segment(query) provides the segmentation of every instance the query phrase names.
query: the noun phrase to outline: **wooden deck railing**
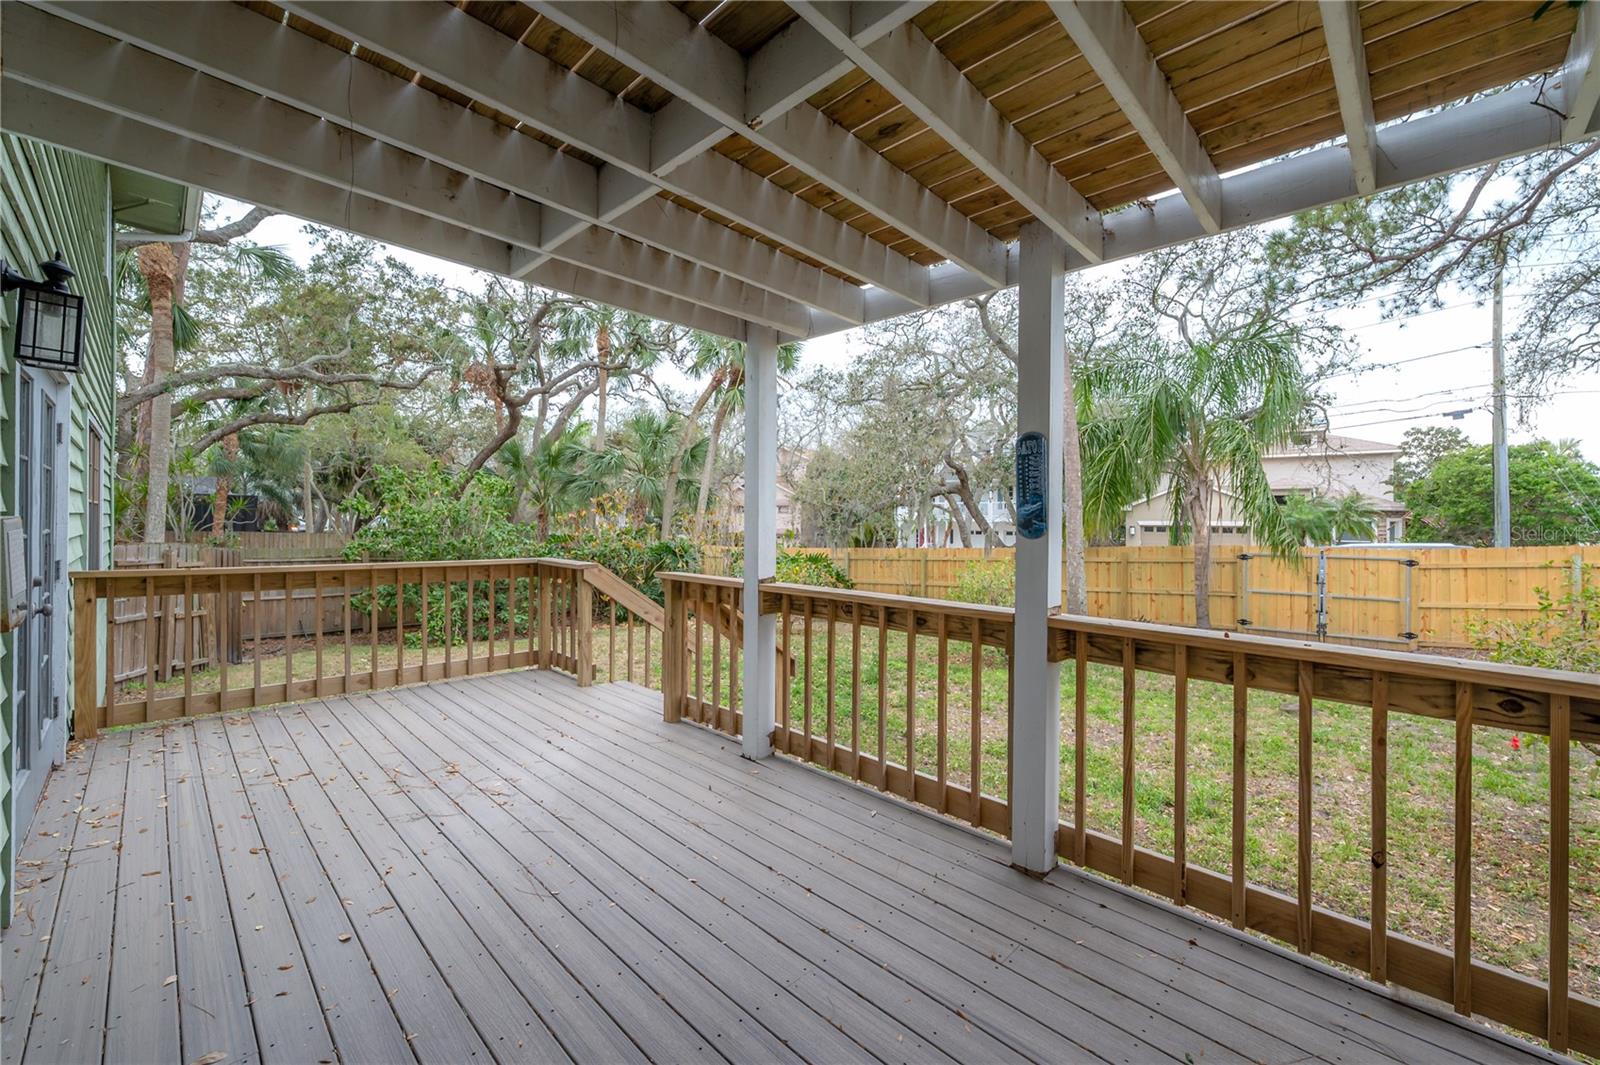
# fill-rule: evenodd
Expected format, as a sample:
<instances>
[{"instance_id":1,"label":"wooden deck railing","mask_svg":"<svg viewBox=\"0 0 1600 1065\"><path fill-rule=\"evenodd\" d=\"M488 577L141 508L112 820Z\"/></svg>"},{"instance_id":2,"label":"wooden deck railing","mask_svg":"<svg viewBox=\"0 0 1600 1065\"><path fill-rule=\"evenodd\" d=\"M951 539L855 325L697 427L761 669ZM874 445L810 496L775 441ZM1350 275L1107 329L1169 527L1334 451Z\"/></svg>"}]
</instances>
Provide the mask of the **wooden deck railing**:
<instances>
[{"instance_id":1,"label":"wooden deck railing","mask_svg":"<svg viewBox=\"0 0 1600 1065\"><path fill-rule=\"evenodd\" d=\"M72 575L77 670L74 692L74 731L82 739L103 728L371 690L533 665L572 673L583 686L599 678L650 681L651 633L661 630L660 607L600 565L561 559L512 559L414 563L371 563L81 572ZM119 644L108 630L118 612L101 604L140 600L146 627L160 623L156 602L166 599L178 631L164 642L148 631L138 644L151 657L161 645L174 654L170 672L146 662L141 683L119 682L117 665L100 669L97 650L102 638L112 655ZM306 629L263 635L261 605L274 597L310 601ZM595 626L605 628L606 652L596 657ZM192 608L202 597L222 605L209 613ZM218 627L207 640L194 631L202 623ZM226 627L242 617L245 632L229 633ZM212 656L204 647L238 650Z\"/></svg>"},{"instance_id":2,"label":"wooden deck railing","mask_svg":"<svg viewBox=\"0 0 1600 1065\"><path fill-rule=\"evenodd\" d=\"M1399 652L1366 650L1130 622L1059 616L1051 620L1050 658L1066 664L1072 682L1062 711L1064 744L1073 750L1072 794L1064 797L1056 848L1063 859L1348 966L1540 1038L1556 1049L1600 1054L1600 1002L1570 993L1570 754L1573 741L1600 741L1600 682L1590 676ZM779 658L792 666L778 672L773 748L1003 835L1010 831L1013 613L1010 609L773 583L763 587L762 612L778 617ZM1542 982L1473 958L1473 736L1481 728L1550 736L1549 982ZM1440 719L1454 723L1451 947L1431 945L1388 928L1388 732L1396 713ZM1371 711L1370 921L1313 904L1313 736L1320 700L1366 707ZM743 723L736 691L740 581L675 573L662 578L667 590L664 713L738 735ZM1251 691L1293 696L1296 716L1296 889L1292 896L1250 881L1246 867L1249 795L1246 755ZM1191 684L1201 680L1232 689L1231 862L1226 872L1207 869L1187 859ZM1170 772L1173 783L1173 854L1158 853L1135 842L1138 704L1141 679L1155 675L1171 678L1173 735ZM1105 834L1089 826L1089 666L1121 673L1121 831Z\"/></svg>"}]
</instances>

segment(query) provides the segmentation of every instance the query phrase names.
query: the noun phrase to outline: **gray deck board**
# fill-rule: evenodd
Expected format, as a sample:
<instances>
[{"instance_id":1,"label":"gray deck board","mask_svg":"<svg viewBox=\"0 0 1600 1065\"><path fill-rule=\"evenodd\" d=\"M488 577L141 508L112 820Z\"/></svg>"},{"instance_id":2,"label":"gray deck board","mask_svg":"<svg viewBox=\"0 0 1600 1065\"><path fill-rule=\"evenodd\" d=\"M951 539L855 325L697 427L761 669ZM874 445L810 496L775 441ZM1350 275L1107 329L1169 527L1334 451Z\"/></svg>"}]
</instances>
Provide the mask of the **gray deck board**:
<instances>
[{"instance_id":1,"label":"gray deck board","mask_svg":"<svg viewBox=\"0 0 1600 1065\"><path fill-rule=\"evenodd\" d=\"M662 723L658 695L625 683L580 689L567 677L529 670L112 733L78 751L52 779L21 854L17 918L5 934L4 1062L225 1060L386 1062L999 1061L1533 1062L1549 1055L1397 999L1085 874L1064 869L1039 882L1010 870L1003 843L790 762L745 763L731 740L694 726Z\"/></svg>"}]
</instances>

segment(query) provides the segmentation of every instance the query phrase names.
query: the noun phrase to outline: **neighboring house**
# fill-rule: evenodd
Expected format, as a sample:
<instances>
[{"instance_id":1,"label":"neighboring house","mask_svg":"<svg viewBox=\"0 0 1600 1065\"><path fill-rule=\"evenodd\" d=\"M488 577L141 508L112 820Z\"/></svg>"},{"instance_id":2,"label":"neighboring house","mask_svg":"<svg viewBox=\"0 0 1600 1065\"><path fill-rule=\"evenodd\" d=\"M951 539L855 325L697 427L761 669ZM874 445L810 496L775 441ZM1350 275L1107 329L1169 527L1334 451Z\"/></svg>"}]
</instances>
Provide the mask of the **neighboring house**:
<instances>
[{"instance_id":1,"label":"neighboring house","mask_svg":"<svg viewBox=\"0 0 1600 1065\"><path fill-rule=\"evenodd\" d=\"M74 272L69 291L84 297L81 357L75 374L20 364L14 358L21 292L8 292L0 306L0 490L5 514L22 518L30 605L25 621L0 638L0 715L5 753L0 775L3 809L0 856L0 922L9 923L16 842L26 832L50 769L63 761L72 715L72 616L69 571L111 566L114 411L116 355L113 278L113 223L170 237L193 225L195 199L180 185L148 178L75 154L7 134L0 136L0 253L12 270L33 282L43 280L39 264L57 254Z\"/></svg>"},{"instance_id":2,"label":"neighboring house","mask_svg":"<svg viewBox=\"0 0 1600 1065\"><path fill-rule=\"evenodd\" d=\"M807 450L779 447L777 458L777 531L780 542L791 541L805 544L809 541L802 523L802 509L796 498L798 486L804 479L811 452ZM741 473L732 480L727 498L728 505L725 529L736 535L744 526L745 504L744 481Z\"/></svg>"},{"instance_id":3,"label":"neighboring house","mask_svg":"<svg viewBox=\"0 0 1600 1065\"><path fill-rule=\"evenodd\" d=\"M1391 496L1394 464L1401 450L1398 445L1318 431L1299 433L1291 443L1268 454L1262 463L1270 487L1280 503L1291 494L1312 494L1336 499L1353 492L1363 497L1379 516L1370 539L1393 542L1404 538L1405 507ZM1170 542L1172 507L1170 492L1165 488L1128 509L1124 522L1125 543L1131 546L1163 545ZM1215 491L1212 528L1213 544L1234 545L1251 543L1252 536L1236 499L1229 491Z\"/></svg>"}]
</instances>

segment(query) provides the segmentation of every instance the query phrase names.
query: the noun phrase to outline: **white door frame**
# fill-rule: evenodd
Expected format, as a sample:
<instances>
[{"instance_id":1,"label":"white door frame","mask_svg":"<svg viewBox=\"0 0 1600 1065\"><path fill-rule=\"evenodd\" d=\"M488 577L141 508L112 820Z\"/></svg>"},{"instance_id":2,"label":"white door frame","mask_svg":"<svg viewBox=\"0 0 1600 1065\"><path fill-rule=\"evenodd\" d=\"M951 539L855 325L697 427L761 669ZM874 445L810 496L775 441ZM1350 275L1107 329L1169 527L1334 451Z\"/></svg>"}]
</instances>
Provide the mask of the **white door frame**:
<instances>
[{"instance_id":1,"label":"white door frame","mask_svg":"<svg viewBox=\"0 0 1600 1065\"><path fill-rule=\"evenodd\" d=\"M55 372L16 365L14 371L12 454L16 457L16 496L18 513L25 513L29 607L28 636L14 636L7 680L12 697L14 837L21 837L27 830L51 768L64 762L69 723L67 658L70 653L67 625L71 602L67 563L70 460L71 379ZM50 572L41 573L47 545L39 534L45 509L21 498L25 490L38 494L42 488L51 494ZM23 427L33 435L27 486L22 483ZM46 640L50 648L47 668L40 662ZM22 715L33 715L29 727L23 728ZM32 410L23 409L25 394Z\"/></svg>"}]
</instances>

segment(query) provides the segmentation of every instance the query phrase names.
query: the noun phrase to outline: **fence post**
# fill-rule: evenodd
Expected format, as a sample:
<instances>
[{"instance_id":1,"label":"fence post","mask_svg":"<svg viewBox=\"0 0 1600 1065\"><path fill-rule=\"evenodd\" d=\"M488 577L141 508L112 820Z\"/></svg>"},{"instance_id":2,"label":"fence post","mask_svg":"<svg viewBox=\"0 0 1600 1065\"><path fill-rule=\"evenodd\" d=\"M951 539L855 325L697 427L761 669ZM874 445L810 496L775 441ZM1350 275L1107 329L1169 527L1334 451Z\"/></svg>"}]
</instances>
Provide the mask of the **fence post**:
<instances>
[{"instance_id":1,"label":"fence post","mask_svg":"<svg viewBox=\"0 0 1600 1065\"><path fill-rule=\"evenodd\" d=\"M592 637L593 621L593 587L588 581L586 573L580 573L575 585L576 669L579 687L592 685L594 674Z\"/></svg>"},{"instance_id":2,"label":"fence post","mask_svg":"<svg viewBox=\"0 0 1600 1065\"><path fill-rule=\"evenodd\" d=\"M686 649L686 619L682 584L674 578L668 578L664 586L665 602L662 649L663 721L676 722L681 720L682 707L687 694L687 678L685 666Z\"/></svg>"},{"instance_id":3,"label":"fence post","mask_svg":"<svg viewBox=\"0 0 1600 1065\"><path fill-rule=\"evenodd\" d=\"M97 601L95 581L80 579L73 582L72 590L74 635L74 692L73 729L76 739L86 739L95 736L97 731L96 699L99 688L97 681L98 658L96 653ZM106 652L110 653L109 639Z\"/></svg>"}]
</instances>

